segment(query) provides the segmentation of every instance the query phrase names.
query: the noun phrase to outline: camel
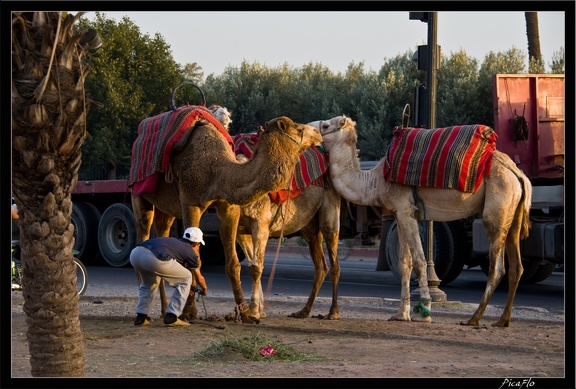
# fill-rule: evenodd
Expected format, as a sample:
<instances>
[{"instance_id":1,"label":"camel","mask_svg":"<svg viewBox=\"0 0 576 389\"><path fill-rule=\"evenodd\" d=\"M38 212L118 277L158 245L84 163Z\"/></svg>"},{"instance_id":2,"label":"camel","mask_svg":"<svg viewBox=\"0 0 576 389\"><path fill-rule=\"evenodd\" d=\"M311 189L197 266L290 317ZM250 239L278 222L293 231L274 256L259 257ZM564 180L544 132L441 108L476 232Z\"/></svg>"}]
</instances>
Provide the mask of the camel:
<instances>
[{"instance_id":1,"label":"camel","mask_svg":"<svg viewBox=\"0 0 576 389\"><path fill-rule=\"evenodd\" d=\"M176 217L182 219L184 226L200 226L200 217L209 206L214 205L221 220L220 233L226 257L226 273L231 281L239 278L241 268L236 251L235 244L240 214L240 206L254 202L271 191L285 187L291 178L295 164L299 161L299 156L306 148L319 145L322 139L318 129L304 124L295 123L288 117L282 116L266 122L259 144L252 159L246 162L237 161L233 149L227 139L214 124L204 121L195 126L187 138L173 150L170 159L170 171L160 175L154 192L132 193L132 205L137 227L137 238L139 242L149 238L153 222L157 236L168 236L172 224ZM234 290L236 306L247 306L241 290ZM185 308L185 313L196 319L197 312L194 305L191 312ZM241 317L243 322L253 322L243 311ZM162 313L165 312L165 296L162 296ZM193 302L194 287L188 300Z\"/></svg>"},{"instance_id":2,"label":"camel","mask_svg":"<svg viewBox=\"0 0 576 389\"><path fill-rule=\"evenodd\" d=\"M527 236L530 228L529 213L532 195L532 187L529 180L506 154L494 149L490 174L484 176L478 189L473 193L466 193L455 189L424 186L412 186L386 180L383 171L386 156L371 170L361 172L356 147L357 135L354 121L345 116L337 116L329 120L307 123L319 129L323 137L323 144L329 154L330 162L329 169L333 185L342 197L357 204L379 206L391 211L397 222L400 253L398 268L401 275L401 300L398 312L388 320L430 322L431 301L427 279L427 265L419 235L418 222L424 218L418 206L422 205L427 220L444 221L458 220L479 214L483 215L483 222L490 244L490 269L486 287L477 309L468 321L462 321L461 325L478 326L488 304L505 272L505 247L508 263L508 294L505 308L498 321L491 326L509 327L513 302L523 269L521 259L519 241ZM417 276L420 292L420 302L414 309L415 316L410 317L410 275L413 267ZM415 202L415 193L422 203Z\"/></svg>"},{"instance_id":3,"label":"camel","mask_svg":"<svg viewBox=\"0 0 576 389\"><path fill-rule=\"evenodd\" d=\"M340 197L331 186L308 185L299 195L279 205L268 196L264 196L255 202L242 206L237 239L245 254L249 264L249 272L252 283L252 297L249 309L249 316L258 322L261 317L266 317L261 281L266 247L269 237L277 238L284 235L290 235L300 231L308 246L315 269L312 289L305 305L300 311L289 314L289 317L300 318L308 318L312 307L328 271L323 249L323 239L325 239L330 263L330 277L332 284L332 303L327 316L319 315L320 319L336 320L340 319L337 301L340 270L337 254L340 225ZM241 289L240 276L232 281L234 293Z\"/></svg>"}]
</instances>

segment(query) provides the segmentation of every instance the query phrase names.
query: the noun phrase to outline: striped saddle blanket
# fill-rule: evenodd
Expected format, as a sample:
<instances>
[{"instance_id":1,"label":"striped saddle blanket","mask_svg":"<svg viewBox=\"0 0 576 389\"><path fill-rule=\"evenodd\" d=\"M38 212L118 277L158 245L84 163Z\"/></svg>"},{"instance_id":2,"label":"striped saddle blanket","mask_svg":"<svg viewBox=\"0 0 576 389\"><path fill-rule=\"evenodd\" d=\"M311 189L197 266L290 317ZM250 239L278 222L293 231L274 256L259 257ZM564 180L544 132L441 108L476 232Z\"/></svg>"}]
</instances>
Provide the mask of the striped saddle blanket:
<instances>
[{"instance_id":1,"label":"striped saddle blanket","mask_svg":"<svg viewBox=\"0 0 576 389\"><path fill-rule=\"evenodd\" d=\"M169 165L171 152L190 132L199 124L204 124L208 122L214 125L232 146L233 142L227 131L205 106L185 105L174 110L145 119L138 125L138 135L132 146L132 155L129 185L134 195L142 193L154 193L159 174L167 171Z\"/></svg>"},{"instance_id":2,"label":"striped saddle blanket","mask_svg":"<svg viewBox=\"0 0 576 389\"><path fill-rule=\"evenodd\" d=\"M394 138L387 151L385 158L384 175L387 180L413 186L423 186L456 189L460 191L474 193L482 183L483 177L490 173L492 158L496 145L497 134L489 126L477 125L463 125L443 128L427 129L395 127L393 131Z\"/></svg>"},{"instance_id":3,"label":"striped saddle blanket","mask_svg":"<svg viewBox=\"0 0 576 389\"><path fill-rule=\"evenodd\" d=\"M284 189L268 193L270 197L275 203L279 204L285 201L289 198L293 198L300 194L303 190L310 185L315 185L325 187L329 185L328 179L326 173L328 169L328 159L326 151L320 147L310 147L301 154L300 158L295 167L294 175L292 178L290 189ZM239 133L234 138L234 148L236 155L243 154L250 159L258 141L259 135L256 133Z\"/></svg>"}]
</instances>

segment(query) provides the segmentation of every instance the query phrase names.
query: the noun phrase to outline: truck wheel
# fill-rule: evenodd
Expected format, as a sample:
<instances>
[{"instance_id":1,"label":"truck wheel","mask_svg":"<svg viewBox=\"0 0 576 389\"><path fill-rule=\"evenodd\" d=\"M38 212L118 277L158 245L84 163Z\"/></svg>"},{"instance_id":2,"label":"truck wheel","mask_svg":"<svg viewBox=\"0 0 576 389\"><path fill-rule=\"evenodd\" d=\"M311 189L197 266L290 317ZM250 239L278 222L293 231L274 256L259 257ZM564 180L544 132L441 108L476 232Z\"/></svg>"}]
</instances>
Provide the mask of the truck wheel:
<instances>
[{"instance_id":1,"label":"truck wheel","mask_svg":"<svg viewBox=\"0 0 576 389\"><path fill-rule=\"evenodd\" d=\"M210 238L204 238L206 245L200 245L200 255L203 266L220 266L225 265L225 255L223 246L220 237L214 237ZM242 249L238 243L236 243L236 249L239 262L241 262L245 259L245 255Z\"/></svg>"},{"instance_id":2,"label":"truck wheel","mask_svg":"<svg viewBox=\"0 0 576 389\"><path fill-rule=\"evenodd\" d=\"M453 256L453 244L449 229L446 223L434 222L434 232L433 253L435 269L436 274L441 281L450 269ZM400 274L398 268L399 254L397 224L395 220L389 227L386 239L386 259L389 267L396 279L400 280ZM424 232L425 222L419 223L420 237L424 246ZM411 281L416 281L416 274L412 272L411 277ZM427 247L423 247L426 254Z\"/></svg>"},{"instance_id":3,"label":"truck wheel","mask_svg":"<svg viewBox=\"0 0 576 389\"><path fill-rule=\"evenodd\" d=\"M525 284L532 283L528 281L534 276L534 275L538 269L539 261L533 260L527 260L523 259L522 262L524 270L520 282ZM486 258L480 262L480 266L485 275L488 276L489 274L489 258L487 255ZM507 286L507 276L508 264L506 258L505 263L506 274L501 281L501 283L505 281Z\"/></svg>"},{"instance_id":4,"label":"truck wheel","mask_svg":"<svg viewBox=\"0 0 576 389\"><path fill-rule=\"evenodd\" d=\"M98 242L101 253L104 259L110 266L117 267L122 267L129 264L129 258L131 251L137 243L137 238L135 220L131 205L120 203L116 203L108 207L101 217L98 227Z\"/></svg>"},{"instance_id":5,"label":"truck wheel","mask_svg":"<svg viewBox=\"0 0 576 389\"><path fill-rule=\"evenodd\" d=\"M86 264L93 264L100 254L97 238L98 225L101 215L97 208L91 203L80 202L78 203L73 203L71 221L75 228L74 234L75 242L74 249L78 251L78 257Z\"/></svg>"},{"instance_id":6,"label":"truck wheel","mask_svg":"<svg viewBox=\"0 0 576 389\"><path fill-rule=\"evenodd\" d=\"M543 281L549 277L554 271L556 267L556 263L551 262L546 260L542 260L538 265L537 269L532 276L525 280L522 280L523 283L528 284L532 284L537 283Z\"/></svg>"},{"instance_id":7,"label":"truck wheel","mask_svg":"<svg viewBox=\"0 0 576 389\"><path fill-rule=\"evenodd\" d=\"M453 221L445 223L451 236L451 241L453 245L451 252L449 254L451 258L449 267L444 275L441 279L442 280L441 285L447 285L456 279L462 271L464 266L464 259L469 257L471 253L471 245L466 240L466 235L464 227L460 221Z\"/></svg>"}]
</instances>

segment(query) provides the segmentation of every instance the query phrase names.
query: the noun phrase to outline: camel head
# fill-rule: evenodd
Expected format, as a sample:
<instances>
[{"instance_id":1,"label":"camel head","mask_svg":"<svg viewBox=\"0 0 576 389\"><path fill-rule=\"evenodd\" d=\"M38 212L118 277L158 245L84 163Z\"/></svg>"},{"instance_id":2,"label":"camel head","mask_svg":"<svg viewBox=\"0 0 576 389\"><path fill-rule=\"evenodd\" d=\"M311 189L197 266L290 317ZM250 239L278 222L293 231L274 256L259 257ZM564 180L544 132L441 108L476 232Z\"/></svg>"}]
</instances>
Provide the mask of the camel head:
<instances>
[{"instance_id":1,"label":"camel head","mask_svg":"<svg viewBox=\"0 0 576 389\"><path fill-rule=\"evenodd\" d=\"M318 129L322 136L324 148L329 151L334 144L338 142L344 142L350 144L355 145L357 140L356 126L356 122L343 115L331 118L333 119L316 121L308 123L308 124Z\"/></svg>"},{"instance_id":2,"label":"camel head","mask_svg":"<svg viewBox=\"0 0 576 389\"><path fill-rule=\"evenodd\" d=\"M208 108L213 115L223 126L229 132L229 128L232 122L232 117L231 119L232 112L230 111L225 107L220 106L220 105L213 104L208 107Z\"/></svg>"},{"instance_id":3,"label":"camel head","mask_svg":"<svg viewBox=\"0 0 576 389\"><path fill-rule=\"evenodd\" d=\"M264 128L264 133L272 131L278 131L287 137L292 141L296 142L300 147L300 151L302 152L307 148L313 146L319 146L322 141L322 136L318 128L305 124L295 123L289 118L285 116L282 116L266 122Z\"/></svg>"}]
</instances>

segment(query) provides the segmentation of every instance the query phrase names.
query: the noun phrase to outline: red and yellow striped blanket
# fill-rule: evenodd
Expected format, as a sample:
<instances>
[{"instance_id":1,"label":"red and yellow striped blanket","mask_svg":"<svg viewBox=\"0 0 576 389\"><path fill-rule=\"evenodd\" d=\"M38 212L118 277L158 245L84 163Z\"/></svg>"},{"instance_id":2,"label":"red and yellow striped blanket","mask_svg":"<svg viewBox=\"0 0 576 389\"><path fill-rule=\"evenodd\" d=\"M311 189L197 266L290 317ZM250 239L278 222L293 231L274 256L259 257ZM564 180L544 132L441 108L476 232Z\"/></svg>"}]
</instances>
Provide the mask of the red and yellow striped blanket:
<instances>
[{"instance_id":1,"label":"red and yellow striped blanket","mask_svg":"<svg viewBox=\"0 0 576 389\"><path fill-rule=\"evenodd\" d=\"M475 192L481 184L484 176L490 173L492 157L497 136L493 129L487 126L475 124L432 129L406 128L396 127L393 131L394 139L388 149L384 166L384 175L387 180L407 185L457 189L463 192Z\"/></svg>"},{"instance_id":2,"label":"red and yellow striped blanket","mask_svg":"<svg viewBox=\"0 0 576 389\"><path fill-rule=\"evenodd\" d=\"M159 173L165 173L168 167L173 146L180 141L187 131L194 129L198 121L207 121L215 126L232 146L233 142L227 131L205 106L185 105L173 111L166 112L143 120L138 127L138 135L132 146L132 156L129 185L133 194L137 195L144 192L154 193Z\"/></svg>"},{"instance_id":3,"label":"red and yellow striped blanket","mask_svg":"<svg viewBox=\"0 0 576 389\"><path fill-rule=\"evenodd\" d=\"M328 184L326 172L328 169L328 161L326 152L321 147L310 147L301 154L299 160L296 165L290 188L276 191L268 193L270 197L275 203L279 204L285 201L289 198L293 198L300 194L302 190L311 185L326 187ZM234 147L236 155L243 154L250 159L258 140L258 134L254 133L239 133L234 138Z\"/></svg>"}]
</instances>

